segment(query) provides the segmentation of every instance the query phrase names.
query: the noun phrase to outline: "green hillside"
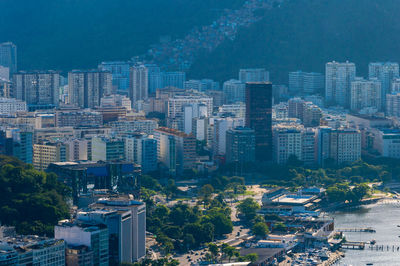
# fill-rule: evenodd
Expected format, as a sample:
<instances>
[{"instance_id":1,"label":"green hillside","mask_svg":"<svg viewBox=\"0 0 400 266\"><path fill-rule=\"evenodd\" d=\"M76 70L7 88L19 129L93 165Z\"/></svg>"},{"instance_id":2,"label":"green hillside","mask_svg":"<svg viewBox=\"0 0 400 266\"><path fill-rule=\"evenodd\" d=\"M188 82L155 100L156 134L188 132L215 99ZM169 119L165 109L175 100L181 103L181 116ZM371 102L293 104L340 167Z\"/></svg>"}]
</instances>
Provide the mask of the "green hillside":
<instances>
[{"instance_id":1,"label":"green hillside","mask_svg":"<svg viewBox=\"0 0 400 266\"><path fill-rule=\"evenodd\" d=\"M69 70L73 68L83 68L96 67L99 62L105 60L126 60L136 55L144 53L150 45L158 41L161 35L170 35L174 38L183 36L195 26L208 24L221 13L221 9L239 7L245 0L33 0L0 0L0 42L11 41L18 45L19 69L54 69Z\"/></svg>"},{"instance_id":2,"label":"green hillside","mask_svg":"<svg viewBox=\"0 0 400 266\"><path fill-rule=\"evenodd\" d=\"M227 41L211 54L201 57L192 67L188 77L196 78L209 77L222 81L237 76L238 69L242 67L265 67L271 71L271 77L274 82L287 82L287 72L300 69L306 71L318 71L323 72L325 63L332 60L341 61L347 59L356 63L359 75L365 75L367 71L367 64L371 61L382 61L387 60L400 61L400 17L398 13L400 9L400 1L394 0L288 0L280 7L267 12L265 19L247 29L243 29L235 41Z\"/></svg>"}]
</instances>

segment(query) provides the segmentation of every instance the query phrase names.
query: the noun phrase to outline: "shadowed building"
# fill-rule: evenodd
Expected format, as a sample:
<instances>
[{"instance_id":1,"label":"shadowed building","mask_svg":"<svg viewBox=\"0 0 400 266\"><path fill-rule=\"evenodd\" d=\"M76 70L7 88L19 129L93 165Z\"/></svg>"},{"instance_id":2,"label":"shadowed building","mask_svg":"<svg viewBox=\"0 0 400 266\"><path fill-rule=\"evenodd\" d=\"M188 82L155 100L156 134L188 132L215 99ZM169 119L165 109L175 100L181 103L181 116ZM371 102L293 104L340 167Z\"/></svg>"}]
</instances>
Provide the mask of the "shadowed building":
<instances>
[{"instance_id":1,"label":"shadowed building","mask_svg":"<svg viewBox=\"0 0 400 266\"><path fill-rule=\"evenodd\" d=\"M270 161L272 158L272 83L268 82L255 82L253 83L246 83L246 127L253 129L255 132L255 139L256 147L255 152L257 161Z\"/></svg>"}]
</instances>

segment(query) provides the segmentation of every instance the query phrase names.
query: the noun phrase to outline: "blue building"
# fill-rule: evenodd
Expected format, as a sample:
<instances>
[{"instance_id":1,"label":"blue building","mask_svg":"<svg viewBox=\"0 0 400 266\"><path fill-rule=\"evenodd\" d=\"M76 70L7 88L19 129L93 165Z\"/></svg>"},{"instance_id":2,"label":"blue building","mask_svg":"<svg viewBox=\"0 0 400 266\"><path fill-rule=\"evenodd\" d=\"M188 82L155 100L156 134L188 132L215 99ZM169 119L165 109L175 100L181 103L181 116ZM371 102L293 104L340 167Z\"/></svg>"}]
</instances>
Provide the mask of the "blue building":
<instances>
[{"instance_id":1,"label":"blue building","mask_svg":"<svg viewBox=\"0 0 400 266\"><path fill-rule=\"evenodd\" d=\"M112 82L113 92L119 93L122 94L127 94L129 86L130 80L129 71L130 73L130 65L128 62L120 61L112 61L110 62L102 62L98 67L100 70L105 71L111 72L112 76Z\"/></svg>"},{"instance_id":2,"label":"blue building","mask_svg":"<svg viewBox=\"0 0 400 266\"><path fill-rule=\"evenodd\" d=\"M32 164L33 152L33 132L24 132L19 129L11 129L9 130L0 132L0 151L1 153L9 156L13 156L26 163Z\"/></svg>"}]
</instances>

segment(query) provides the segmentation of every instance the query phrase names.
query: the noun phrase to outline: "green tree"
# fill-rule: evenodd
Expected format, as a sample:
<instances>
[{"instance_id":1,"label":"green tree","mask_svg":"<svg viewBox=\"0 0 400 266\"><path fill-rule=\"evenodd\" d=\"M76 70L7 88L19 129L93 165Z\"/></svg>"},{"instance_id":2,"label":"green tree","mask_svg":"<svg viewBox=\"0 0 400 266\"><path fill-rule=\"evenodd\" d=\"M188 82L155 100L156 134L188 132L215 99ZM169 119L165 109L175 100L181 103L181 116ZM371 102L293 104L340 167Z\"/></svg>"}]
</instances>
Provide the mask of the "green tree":
<instances>
[{"instance_id":1,"label":"green tree","mask_svg":"<svg viewBox=\"0 0 400 266\"><path fill-rule=\"evenodd\" d=\"M252 263L256 262L258 258L258 254L256 253L249 253L251 254L246 254L248 255L244 256L245 261L250 261Z\"/></svg>"},{"instance_id":2,"label":"green tree","mask_svg":"<svg viewBox=\"0 0 400 266\"><path fill-rule=\"evenodd\" d=\"M209 243L208 246L208 250L210 253L212 257L213 261L217 261L217 260L219 253L219 248L216 244L212 243Z\"/></svg>"},{"instance_id":3,"label":"green tree","mask_svg":"<svg viewBox=\"0 0 400 266\"><path fill-rule=\"evenodd\" d=\"M70 193L70 189L58 181L56 175L51 173L40 172L33 169L31 165L24 164L16 159L0 155L0 223L16 227L17 232L21 234L32 234L53 236L54 226L61 219L69 218L69 208L65 201L69 199Z\"/></svg>"},{"instance_id":4,"label":"green tree","mask_svg":"<svg viewBox=\"0 0 400 266\"><path fill-rule=\"evenodd\" d=\"M269 229L265 222L259 222L255 224L254 225L252 228L253 233L258 237L264 238L268 233L269 235Z\"/></svg>"},{"instance_id":5,"label":"green tree","mask_svg":"<svg viewBox=\"0 0 400 266\"><path fill-rule=\"evenodd\" d=\"M258 203L252 198L246 198L246 199L240 202L237 207L239 214L243 215L246 221L251 221L256 215L256 211L261 208L260 207Z\"/></svg>"},{"instance_id":6,"label":"green tree","mask_svg":"<svg viewBox=\"0 0 400 266\"><path fill-rule=\"evenodd\" d=\"M287 227L284 223L280 222L276 223L275 222L273 229L276 231L282 232L286 232L287 231Z\"/></svg>"}]
</instances>

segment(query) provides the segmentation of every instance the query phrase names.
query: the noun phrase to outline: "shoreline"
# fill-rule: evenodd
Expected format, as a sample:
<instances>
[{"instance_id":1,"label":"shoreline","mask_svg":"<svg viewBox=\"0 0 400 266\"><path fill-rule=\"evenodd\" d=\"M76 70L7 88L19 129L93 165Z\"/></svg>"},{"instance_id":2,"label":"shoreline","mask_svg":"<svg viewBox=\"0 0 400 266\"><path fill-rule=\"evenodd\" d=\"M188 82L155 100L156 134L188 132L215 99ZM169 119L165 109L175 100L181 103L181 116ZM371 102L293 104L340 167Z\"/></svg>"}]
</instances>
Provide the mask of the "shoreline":
<instances>
[{"instance_id":1,"label":"shoreline","mask_svg":"<svg viewBox=\"0 0 400 266\"><path fill-rule=\"evenodd\" d=\"M376 204L378 203L387 201L398 202L400 203L400 199L395 199L391 197L380 197L376 198L370 198L362 200L362 201L355 204L343 203L333 205L335 206L321 207L321 211L327 212L334 212L344 210L348 210L354 208L363 207L361 206Z\"/></svg>"}]
</instances>

